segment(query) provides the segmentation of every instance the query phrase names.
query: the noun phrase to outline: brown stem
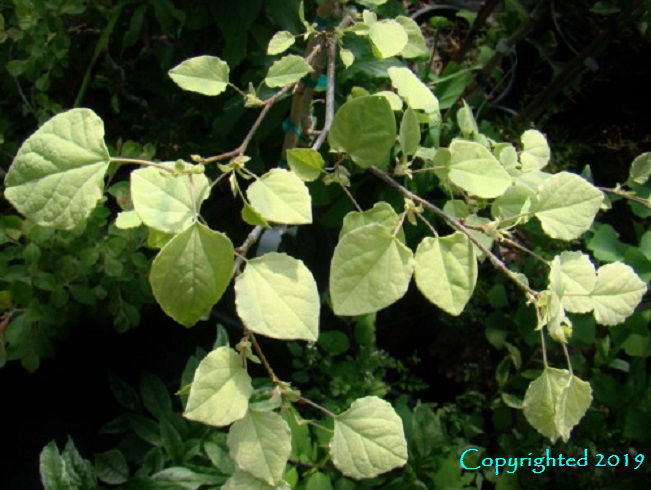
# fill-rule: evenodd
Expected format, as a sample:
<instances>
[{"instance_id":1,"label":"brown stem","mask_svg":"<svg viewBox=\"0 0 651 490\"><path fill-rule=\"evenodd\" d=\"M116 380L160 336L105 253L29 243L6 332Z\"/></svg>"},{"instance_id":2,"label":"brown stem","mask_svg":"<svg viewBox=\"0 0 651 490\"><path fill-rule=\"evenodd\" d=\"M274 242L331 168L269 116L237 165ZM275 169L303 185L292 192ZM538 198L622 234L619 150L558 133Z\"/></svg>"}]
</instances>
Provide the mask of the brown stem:
<instances>
[{"instance_id":1,"label":"brown stem","mask_svg":"<svg viewBox=\"0 0 651 490\"><path fill-rule=\"evenodd\" d=\"M245 332L251 341L252 344L257 355L261 361L263 366L267 372L273 384L276 385L281 382L275 373L266 358L254 334L249 330L245 328Z\"/></svg>"},{"instance_id":2,"label":"brown stem","mask_svg":"<svg viewBox=\"0 0 651 490\"><path fill-rule=\"evenodd\" d=\"M455 217L446 213L441 209L428 201L413 193L396 181L390 175L374 166L370 166L370 171L389 185L400 192L406 197L420 204L442 218L454 228L466 235L470 241L480 249L489 259L495 268L515 282L518 287L522 289L529 298L535 298L538 293L519 280L517 276L494 254L470 233L469 229Z\"/></svg>"},{"instance_id":3,"label":"brown stem","mask_svg":"<svg viewBox=\"0 0 651 490\"><path fill-rule=\"evenodd\" d=\"M651 209L651 203L648 201L634 195L629 192L623 191L619 189L615 188L597 187L601 191L613 194L631 200L644 206L648 209Z\"/></svg>"},{"instance_id":4,"label":"brown stem","mask_svg":"<svg viewBox=\"0 0 651 490\"><path fill-rule=\"evenodd\" d=\"M301 396L297 399L305 404L306 404L320 411L333 418L337 417L334 413L312 401L308 399Z\"/></svg>"}]
</instances>

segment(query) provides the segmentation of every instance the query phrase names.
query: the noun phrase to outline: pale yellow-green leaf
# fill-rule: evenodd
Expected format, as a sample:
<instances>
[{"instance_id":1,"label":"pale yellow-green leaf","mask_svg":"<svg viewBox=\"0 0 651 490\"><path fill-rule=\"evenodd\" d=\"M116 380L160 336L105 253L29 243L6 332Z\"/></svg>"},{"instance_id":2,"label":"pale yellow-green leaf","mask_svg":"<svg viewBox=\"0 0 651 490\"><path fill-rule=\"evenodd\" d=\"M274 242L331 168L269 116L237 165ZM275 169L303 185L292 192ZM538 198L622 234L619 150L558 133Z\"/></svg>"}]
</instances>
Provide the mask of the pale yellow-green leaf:
<instances>
[{"instance_id":1,"label":"pale yellow-green leaf","mask_svg":"<svg viewBox=\"0 0 651 490\"><path fill-rule=\"evenodd\" d=\"M246 202L244 202L241 214L242 219L247 223L254 226L262 226L266 228L270 228L271 227L267 221L251 206Z\"/></svg>"},{"instance_id":2,"label":"pale yellow-green leaf","mask_svg":"<svg viewBox=\"0 0 651 490\"><path fill-rule=\"evenodd\" d=\"M512 181L510 176L489 150L479 143L455 138L449 146L451 157L449 164L448 178L456 185L471 194L484 198L494 198L503 194L510 185Z\"/></svg>"},{"instance_id":3,"label":"pale yellow-green leaf","mask_svg":"<svg viewBox=\"0 0 651 490\"><path fill-rule=\"evenodd\" d=\"M594 266L587 255L580 252L575 252L565 251L553 259L551 266L550 278L557 269L561 279L562 289L560 296L562 300L563 307L568 311L574 313L587 313L593 310L593 305L590 295L596 283L596 275Z\"/></svg>"},{"instance_id":4,"label":"pale yellow-green leaf","mask_svg":"<svg viewBox=\"0 0 651 490\"><path fill-rule=\"evenodd\" d=\"M425 39L417 23L411 18L404 16L398 16L395 20L401 25L407 34L408 38L407 44L403 48L399 54L405 58L414 58L428 56L429 54Z\"/></svg>"},{"instance_id":5,"label":"pale yellow-green leaf","mask_svg":"<svg viewBox=\"0 0 651 490\"><path fill-rule=\"evenodd\" d=\"M266 85L270 87L281 87L298 81L304 76L313 71L312 67L307 63L303 57L296 55L287 55L282 58L274 62L269 69L265 78Z\"/></svg>"},{"instance_id":6,"label":"pale yellow-green leaf","mask_svg":"<svg viewBox=\"0 0 651 490\"><path fill-rule=\"evenodd\" d=\"M629 179L636 183L641 185L645 184L651 174L651 152L647 152L639 155L635 158L631 164L629 175Z\"/></svg>"},{"instance_id":7,"label":"pale yellow-green leaf","mask_svg":"<svg viewBox=\"0 0 651 490\"><path fill-rule=\"evenodd\" d=\"M391 233L394 231L400 220L400 216L396 212L390 204L384 201L379 201L374 204L372 208L365 211L351 211L344 216L342 227L339 234L339 240L346 234L355 229L370 224L375 223L383 225ZM404 232L401 228L396 236L404 243Z\"/></svg>"},{"instance_id":8,"label":"pale yellow-green leaf","mask_svg":"<svg viewBox=\"0 0 651 490\"><path fill-rule=\"evenodd\" d=\"M102 121L91 109L72 109L52 117L46 122L21 145L7 173L5 180L5 197L20 212L37 224L62 229L71 229L84 222L102 197L104 176L109 164L109 154L104 141L104 126Z\"/></svg>"},{"instance_id":9,"label":"pale yellow-green leaf","mask_svg":"<svg viewBox=\"0 0 651 490\"><path fill-rule=\"evenodd\" d=\"M234 259L233 245L226 235L209 229L200 223L196 222L175 236L164 245L152 263L149 279L154 296L164 311L175 320L185 326L192 326L220 299L230 280Z\"/></svg>"},{"instance_id":10,"label":"pale yellow-green leaf","mask_svg":"<svg viewBox=\"0 0 651 490\"><path fill-rule=\"evenodd\" d=\"M540 132L536 130L530 129L521 134L521 140L523 148L520 154L520 160L522 171L527 172L539 170L546 166L550 159L551 153L548 143L544 135Z\"/></svg>"},{"instance_id":11,"label":"pale yellow-green leaf","mask_svg":"<svg viewBox=\"0 0 651 490\"><path fill-rule=\"evenodd\" d=\"M508 171L514 171L515 175L521 173L518 169L517 173L515 170L518 165L518 155L516 150L514 146L509 143L498 143L493 147L493 152L496 157Z\"/></svg>"},{"instance_id":12,"label":"pale yellow-green leaf","mask_svg":"<svg viewBox=\"0 0 651 490\"><path fill-rule=\"evenodd\" d=\"M406 45L408 41L408 37L407 33L400 23L394 20L381 20L373 23L369 29L369 37L374 47L374 51L379 58L388 58L399 54Z\"/></svg>"},{"instance_id":13,"label":"pale yellow-green leaf","mask_svg":"<svg viewBox=\"0 0 651 490\"><path fill-rule=\"evenodd\" d=\"M411 108L407 108L403 115L400 127L399 136L399 142L404 154L408 156L413 155L416 151L419 145L421 136L420 130L420 126L416 112Z\"/></svg>"},{"instance_id":14,"label":"pale yellow-green leaf","mask_svg":"<svg viewBox=\"0 0 651 490\"><path fill-rule=\"evenodd\" d=\"M304 181L309 182L318 179L322 172L325 165L323 158L319 152L310 148L293 148L286 151L288 166Z\"/></svg>"},{"instance_id":15,"label":"pale yellow-green leaf","mask_svg":"<svg viewBox=\"0 0 651 490\"><path fill-rule=\"evenodd\" d=\"M335 417L334 433L330 443L330 452L334 465L345 475L355 479L371 478L380 474L405 465L407 461L407 447L401 419L389 403L375 396L369 396L355 400L349 409Z\"/></svg>"},{"instance_id":16,"label":"pale yellow-green leaf","mask_svg":"<svg viewBox=\"0 0 651 490\"><path fill-rule=\"evenodd\" d=\"M281 339L301 339L314 342L318 337L318 327L320 303L317 287L311 272L301 261L282 253L271 252L257 258L249 260L244 271L235 281L236 306L238 314L248 329L265 336Z\"/></svg>"},{"instance_id":17,"label":"pale yellow-green leaf","mask_svg":"<svg viewBox=\"0 0 651 490\"><path fill-rule=\"evenodd\" d=\"M420 243L416 251L415 260L414 276L417 287L427 299L451 315L460 315L472 295L477 279L477 262L472 244L468 238L461 231L445 237L426 237Z\"/></svg>"},{"instance_id":18,"label":"pale yellow-green leaf","mask_svg":"<svg viewBox=\"0 0 651 490\"><path fill-rule=\"evenodd\" d=\"M214 96L220 94L227 88L229 80L229 65L218 57L205 55L191 58L184 61L168 71L170 78L182 89L210 96Z\"/></svg>"},{"instance_id":19,"label":"pale yellow-green leaf","mask_svg":"<svg viewBox=\"0 0 651 490\"><path fill-rule=\"evenodd\" d=\"M350 50L349 49L341 48L339 51L339 55L342 62L345 68L349 67L354 63L355 59L354 53Z\"/></svg>"},{"instance_id":20,"label":"pale yellow-green leaf","mask_svg":"<svg viewBox=\"0 0 651 490\"><path fill-rule=\"evenodd\" d=\"M284 480L275 485L268 485L266 482L255 477L249 473L239 469L236 470L221 488L223 490L291 490L290 485Z\"/></svg>"},{"instance_id":21,"label":"pale yellow-green leaf","mask_svg":"<svg viewBox=\"0 0 651 490\"><path fill-rule=\"evenodd\" d=\"M390 105L393 111L401 111L403 107L402 99L398 95L391 91L381 91L373 94L377 96L382 96L386 98Z\"/></svg>"},{"instance_id":22,"label":"pale yellow-green leaf","mask_svg":"<svg viewBox=\"0 0 651 490\"><path fill-rule=\"evenodd\" d=\"M406 293L413 270L413 253L382 224L368 224L345 234L336 246L331 264L329 285L334 314L352 316L375 312L391 304L399 299Z\"/></svg>"},{"instance_id":23,"label":"pale yellow-green leaf","mask_svg":"<svg viewBox=\"0 0 651 490\"><path fill-rule=\"evenodd\" d=\"M457 112L457 122L462 134L466 137L471 137L475 136L479 134L479 130L473 114L472 110L464 100L463 105Z\"/></svg>"},{"instance_id":24,"label":"pale yellow-green leaf","mask_svg":"<svg viewBox=\"0 0 651 490\"><path fill-rule=\"evenodd\" d=\"M511 185L503 194L494 200L491 206L491 213L494 218L503 220L509 218L515 218L504 223L509 226L515 223L523 223L528 221L530 217L529 213L532 203L535 198L535 193L525 186L519 185Z\"/></svg>"},{"instance_id":25,"label":"pale yellow-green leaf","mask_svg":"<svg viewBox=\"0 0 651 490\"><path fill-rule=\"evenodd\" d=\"M266 221L285 224L307 224L312 222L312 211L310 194L306 186L296 174L284 169L272 169L254 182L248 187L246 193L251 205Z\"/></svg>"},{"instance_id":26,"label":"pale yellow-green leaf","mask_svg":"<svg viewBox=\"0 0 651 490\"><path fill-rule=\"evenodd\" d=\"M545 233L553 238L568 240L577 238L583 233L589 229L603 201L603 193L580 176L563 171L548 178L539 186L535 205L533 209L542 226Z\"/></svg>"},{"instance_id":27,"label":"pale yellow-green leaf","mask_svg":"<svg viewBox=\"0 0 651 490\"><path fill-rule=\"evenodd\" d=\"M386 160L391 149L395 143L396 131L395 117L389 103L385 97L379 96L361 96L344 103L336 112L328 137L328 141L332 150L348 153L355 164L364 168L374 165L379 165Z\"/></svg>"},{"instance_id":28,"label":"pale yellow-green leaf","mask_svg":"<svg viewBox=\"0 0 651 490\"><path fill-rule=\"evenodd\" d=\"M546 368L538 378L530 383L524 398L523 407L524 416L535 429L554 443L559 437L566 443L569 439L571 430L582 418L590 405L592 398L592 391L590 385L567 371L553 368Z\"/></svg>"},{"instance_id":29,"label":"pale yellow-green leaf","mask_svg":"<svg viewBox=\"0 0 651 490\"><path fill-rule=\"evenodd\" d=\"M267 50L267 55L274 55L279 54L285 51L294 44L295 40L294 36L291 32L285 31L280 31L275 33L269 42Z\"/></svg>"},{"instance_id":30,"label":"pale yellow-green leaf","mask_svg":"<svg viewBox=\"0 0 651 490\"><path fill-rule=\"evenodd\" d=\"M251 379L243 365L241 356L234 350L228 347L219 347L206 355L199 364L195 372L188 399L184 412L184 417L201 423L218 427L225 426L244 417L247 411L249 399L253 391Z\"/></svg>"},{"instance_id":31,"label":"pale yellow-green leaf","mask_svg":"<svg viewBox=\"0 0 651 490\"><path fill-rule=\"evenodd\" d=\"M126 229L135 228L141 225L142 222L135 210L131 210L127 211L123 211L119 212L116 218L115 223L116 227L122 229Z\"/></svg>"},{"instance_id":32,"label":"pale yellow-green leaf","mask_svg":"<svg viewBox=\"0 0 651 490\"><path fill-rule=\"evenodd\" d=\"M631 267L622 263L616 262L601 266L597 271L596 282L590 296L594 309L594 315L597 323L610 326L619 324L632 314L647 290L647 285L637 275Z\"/></svg>"},{"instance_id":33,"label":"pale yellow-green leaf","mask_svg":"<svg viewBox=\"0 0 651 490\"><path fill-rule=\"evenodd\" d=\"M136 212L142 221L148 226L167 233L177 233L187 228L195 218L194 209L199 210L203 201L209 197L210 187L208 180L204 174L175 175L163 170L149 166L131 172L130 180L131 198ZM159 165L172 170L175 166L175 162L164 162ZM183 163L186 168L193 167L188 163ZM195 199L194 207L192 203L193 195Z\"/></svg>"},{"instance_id":34,"label":"pale yellow-green leaf","mask_svg":"<svg viewBox=\"0 0 651 490\"><path fill-rule=\"evenodd\" d=\"M244 417L233 424L229 431L227 442L230 455L240 469L247 472L270 485L276 485L282 481L283 474L291 448L291 438L290 429L287 423L281 416L274 412L260 412L249 410Z\"/></svg>"},{"instance_id":35,"label":"pale yellow-green leaf","mask_svg":"<svg viewBox=\"0 0 651 490\"><path fill-rule=\"evenodd\" d=\"M388 72L393 87L397 90L399 95L406 101L408 105L414 109L419 109L429 113L433 113L439 111L439 104L437 99L432 92L409 68L403 67L389 67Z\"/></svg>"}]
</instances>

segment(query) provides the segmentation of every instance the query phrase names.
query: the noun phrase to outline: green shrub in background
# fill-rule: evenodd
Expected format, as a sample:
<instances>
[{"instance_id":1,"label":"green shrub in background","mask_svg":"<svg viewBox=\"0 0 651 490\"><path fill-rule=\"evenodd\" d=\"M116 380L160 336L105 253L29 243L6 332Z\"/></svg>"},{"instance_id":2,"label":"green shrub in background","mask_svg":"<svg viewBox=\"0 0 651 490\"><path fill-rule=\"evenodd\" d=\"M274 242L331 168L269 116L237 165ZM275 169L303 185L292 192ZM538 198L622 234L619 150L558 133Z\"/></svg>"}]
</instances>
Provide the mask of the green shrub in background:
<instances>
[{"instance_id":1,"label":"green shrub in background","mask_svg":"<svg viewBox=\"0 0 651 490\"><path fill-rule=\"evenodd\" d=\"M609 205L605 193L628 198L648 210L649 201L641 197L649 175L648 153L633 161L627 185L600 189L586 177L568 172L547 173L551 152L543 133L527 128L513 144L482 133L470 107L463 101L454 120L441 111L440 101L409 65L430 54L418 25L404 15L388 15L381 2L359 2L370 9L324 1L311 24L297 5L297 25L272 35L267 50L273 61L248 87L237 88L231 81L231 65L215 55L192 56L169 70L170 79L184 90L213 97L234 89L243 106L259 113L234 149L206 156L194 151L184 159L159 162L144 148L112 155L104 141L104 122L91 109L72 109L54 116L22 144L7 175L5 196L30 222L5 216L2 231L26 263L15 267L9 254L10 285L3 294L6 321L2 342L11 356L34 368L42 347L29 346L20 335L45 315L37 310L66 292L82 305L105 300L119 330L136 323L138 307L148 296L137 271L149 267L139 246L159 247L148 274L153 296L167 314L188 328L207 316L234 279L235 308L245 328L242 338L230 343L221 330L214 350L190 359L181 391L184 418L175 410L163 384L153 376L143 378L140 396L114 379L120 401L129 412L106 430L136 434L140 443L128 436L120 448L98 456L94 465L81 458L71 441L61 453L53 442L41 454L41 472L46 488L94 488L98 480L131 488L306 488L392 488L479 485L491 472L460 473L457 450L482 432L481 409L492 409L500 447L515 453L519 446L541 444L534 432L508 432L511 408L521 409L527 422L550 441L567 440L582 418L599 425L588 409L594 399L613 406L618 397L607 391L617 381L602 370L612 366L626 373L637 388L626 411L623 437L636 439L633 427L648 417L646 373L642 362L621 360L618 351L640 359L648 355L648 310L635 311L646 290L647 231L637 247L618 246L598 225L586 245L603 264L595 265L588 254L568 247L590 229L599 210ZM373 314L403 298L412 279L424 297L452 318L463 313L488 265L504 276L492 286L482 285L493 313L484 320L488 342L505 354L496 371L495 399L470 390L453 406L412 405L403 397L393 407L380 397L388 395L386 368L400 373L394 386L406 393L420 384L406 374L403 364L384 355L375 347ZM247 255L266 228L327 223L315 200L325 205L349 200L330 263L327 295L320 293L305 260L275 250L250 259ZM61 237L64 257L84 246L70 237L97 237L80 284L40 266L38 235L23 231L25 227ZM292 94L281 166L258 145L257 134L269 112ZM255 336L307 341L306 347L293 343L294 384L278 378ZM337 331L319 332L320 309L324 303L344 322L352 316L353 336ZM238 248L225 233L211 228L239 219L254 228ZM128 178L110 186L121 211L107 228L107 208L100 208L107 173L111 179ZM242 206L237 215L210 209L218 185ZM551 367L546 343L557 343L568 369ZM312 101L323 74L327 82L323 110ZM598 345L596 358L587 360L572 342ZM251 379L247 367L251 362L263 365L269 379ZM370 203L360 183L377 178ZM316 366L312 341L327 354ZM596 324L614 327L611 334L594 335ZM522 359L521 347L540 349L534 357ZM41 286L44 274L51 274L52 290ZM507 315L509 304L519 304L515 316ZM352 347L357 356L336 359ZM457 409L466 405L475 413L469 417ZM141 167L129 173L118 168L133 164ZM120 297L126 289L135 293L133 300ZM377 476L405 465L405 471ZM149 415L138 414L142 402ZM139 468L132 474L126 460ZM320 151L327 140L331 152ZM120 306L126 319L118 322Z\"/></svg>"}]
</instances>

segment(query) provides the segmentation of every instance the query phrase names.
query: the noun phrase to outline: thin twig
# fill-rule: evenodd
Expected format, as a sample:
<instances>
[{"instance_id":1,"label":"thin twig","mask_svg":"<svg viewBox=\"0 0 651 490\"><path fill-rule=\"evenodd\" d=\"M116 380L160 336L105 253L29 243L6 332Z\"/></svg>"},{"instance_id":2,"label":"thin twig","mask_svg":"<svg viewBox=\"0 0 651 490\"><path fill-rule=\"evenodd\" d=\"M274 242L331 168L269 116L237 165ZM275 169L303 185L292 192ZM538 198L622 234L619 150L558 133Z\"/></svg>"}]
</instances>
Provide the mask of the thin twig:
<instances>
[{"instance_id":1,"label":"thin twig","mask_svg":"<svg viewBox=\"0 0 651 490\"><path fill-rule=\"evenodd\" d=\"M501 236L499 239L500 242L504 242L511 246L531 255L547 265L550 263L539 255L526 247L507 237Z\"/></svg>"},{"instance_id":2,"label":"thin twig","mask_svg":"<svg viewBox=\"0 0 651 490\"><path fill-rule=\"evenodd\" d=\"M340 182L339 183L339 184L344 193L346 194L358 212L363 212L363 210L359 204L355 199L354 197L347 188L347 187Z\"/></svg>"},{"instance_id":3,"label":"thin twig","mask_svg":"<svg viewBox=\"0 0 651 490\"><path fill-rule=\"evenodd\" d=\"M313 149L318 151L324 142L331 127L334 116L334 104L336 57L336 43L334 39L329 39L328 42L327 77L326 98L325 119L323 128L320 133L312 148Z\"/></svg>"},{"instance_id":4,"label":"thin twig","mask_svg":"<svg viewBox=\"0 0 651 490\"><path fill-rule=\"evenodd\" d=\"M439 237L438 233L434 227L422 214L418 213L415 215L429 228L432 233L434 237Z\"/></svg>"},{"instance_id":5,"label":"thin twig","mask_svg":"<svg viewBox=\"0 0 651 490\"><path fill-rule=\"evenodd\" d=\"M263 226L258 225L253 228L241 246L236 249L238 255L235 261L232 273L232 277L238 275L242 264L244 261L243 257L244 257L250 248L258 239L263 229Z\"/></svg>"},{"instance_id":6,"label":"thin twig","mask_svg":"<svg viewBox=\"0 0 651 490\"><path fill-rule=\"evenodd\" d=\"M170 173L175 174L175 170L171 168L163 166L156 162L145 160L131 158L119 157L110 157L110 161L112 162L130 164L135 164L137 165L154 167L159 169Z\"/></svg>"},{"instance_id":7,"label":"thin twig","mask_svg":"<svg viewBox=\"0 0 651 490\"><path fill-rule=\"evenodd\" d=\"M308 399L301 396L299 396L298 400L322 412L331 417L335 418L336 416L334 413L312 401Z\"/></svg>"},{"instance_id":8,"label":"thin twig","mask_svg":"<svg viewBox=\"0 0 651 490\"><path fill-rule=\"evenodd\" d=\"M540 330L541 342L541 346L543 359L544 367L546 368L548 367L548 363L547 356L545 339L544 334L544 329L541 328Z\"/></svg>"},{"instance_id":9,"label":"thin twig","mask_svg":"<svg viewBox=\"0 0 651 490\"><path fill-rule=\"evenodd\" d=\"M206 164L231 158L242 155L245 153L251 141L271 107L284 95L295 87L300 81L286 86L269 98L264 101L264 105L257 118L240 145L233 150L203 159L202 163ZM308 63L314 58L321 48L321 44L317 44L308 55L305 59Z\"/></svg>"},{"instance_id":10,"label":"thin twig","mask_svg":"<svg viewBox=\"0 0 651 490\"><path fill-rule=\"evenodd\" d=\"M512 280L526 293L529 298L535 298L538 293L519 280L517 276L494 254L476 238L472 234L468 228L456 218L448 214L433 204L410 191L395 180L389 175L375 166L370 166L370 171L391 186L402 193L406 197L422 205L446 221L454 228L465 234L471 242L477 246L480 250L486 254L493 266Z\"/></svg>"},{"instance_id":11,"label":"thin twig","mask_svg":"<svg viewBox=\"0 0 651 490\"><path fill-rule=\"evenodd\" d=\"M651 203L644 199L636 196L629 192L623 191L619 189L615 188L597 187L601 191L613 194L631 200L644 206L648 209L651 209Z\"/></svg>"},{"instance_id":12,"label":"thin twig","mask_svg":"<svg viewBox=\"0 0 651 490\"><path fill-rule=\"evenodd\" d=\"M573 370L571 361L569 353L566 345L564 342L560 342L567 362L568 368L570 375L573 375Z\"/></svg>"},{"instance_id":13,"label":"thin twig","mask_svg":"<svg viewBox=\"0 0 651 490\"><path fill-rule=\"evenodd\" d=\"M273 384L276 385L280 382L280 380L275 373L270 365L263 352L254 334L249 330L245 328L245 333L250 339L256 353L262 363L263 366L267 372Z\"/></svg>"}]
</instances>

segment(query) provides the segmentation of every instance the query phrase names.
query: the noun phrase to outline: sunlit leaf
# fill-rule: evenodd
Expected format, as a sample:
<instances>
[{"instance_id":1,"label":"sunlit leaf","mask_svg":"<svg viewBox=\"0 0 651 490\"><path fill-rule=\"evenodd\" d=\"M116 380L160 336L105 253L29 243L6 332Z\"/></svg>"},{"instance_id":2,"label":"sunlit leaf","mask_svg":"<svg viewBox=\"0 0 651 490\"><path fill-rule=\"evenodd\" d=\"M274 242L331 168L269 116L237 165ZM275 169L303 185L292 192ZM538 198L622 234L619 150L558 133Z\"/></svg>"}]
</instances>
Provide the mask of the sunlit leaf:
<instances>
[{"instance_id":1,"label":"sunlit leaf","mask_svg":"<svg viewBox=\"0 0 651 490\"><path fill-rule=\"evenodd\" d=\"M330 293L334 312L338 315L360 315L377 311L400 299L406 292L413 270L413 253L398 238L394 237L386 227L379 224L370 224L356 229L344 235L336 246L332 260L330 272Z\"/></svg>"},{"instance_id":2,"label":"sunlit leaf","mask_svg":"<svg viewBox=\"0 0 651 490\"><path fill-rule=\"evenodd\" d=\"M174 175L169 172L152 167L145 167L132 172L130 179L131 196L135 210L143 223L150 227L166 233L179 233L188 227L195 218L195 209L199 212L202 202L208 198L210 187L208 180L204 174L180 175ZM163 162L160 166L170 169L174 168L174 162ZM184 163L185 168L191 168L190 164ZM193 206L193 195L195 202Z\"/></svg>"},{"instance_id":3,"label":"sunlit leaf","mask_svg":"<svg viewBox=\"0 0 651 490\"><path fill-rule=\"evenodd\" d=\"M309 182L318 179L322 172L325 165L323 158L319 152L310 148L293 148L286 151L288 166L304 181Z\"/></svg>"},{"instance_id":4,"label":"sunlit leaf","mask_svg":"<svg viewBox=\"0 0 651 490\"><path fill-rule=\"evenodd\" d=\"M500 196L510 186L512 181L510 176L488 149L479 143L458 139L454 139L449 147L451 157L448 176L453 183L471 194L485 198L492 198Z\"/></svg>"},{"instance_id":5,"label":"sunlit leaf","mask_svg":"<svg viewBox=\"0 0 651 490\"><path fill-rule=\"evenodd\" d=\"M547 141L544 135L540 132L536 130L531 129L525 131L521 136L521 140L523 148L520 154L520 160L523 172L527 172L539 170L546 166L550 159L551 152Z\"/></svg>"},{"instance_id":6,"label":"sunlit leaf","mask_svg":"<svg viewBox=\"0 0 651 490\"><path fill-rule=\"evenodd\" d=\"M280 339L302 339L315 342L318 336L318 325L320 304L317 286L311 273L301 261L282 253L270 252L260 257L249 260L243 273L236 278L235 288L237 312L244 323L251 331L267 336Z\"/></svg>"},{"instance_id":7,"label":"sunlit leaf","mask_svg":"<svg viewBox=\"0 0 651 490\"><path fill-rule=\"evenodd\" d=\"M399 54L406 46L408 41L408 37L407 33L400 23L394 20L389 19L375 22L369 27L369 37L379 58L387 58Z\"/></svg>"},{"instance_id":8,"label":"sunlit leaf","mask_svg":"<svg viewBox=\"0 0 651 490\"><path fill-rule=\"evenodd\" d=\"M199 223L195 223L165 244L153 261L149 278L154 296L165 312L184 326L192 326L218 301L230 281L234 259L233 245L226 235L212 230Z\"/></svg>"},{"instance_id":9,"label":"sunlit leaf","mask_svg":"<svg viewBox=\"0 0 651 490\"><path fill-rule=\"evenodd\" d=\"M389 403L375 396L368 396L354 401L349 409L335 417L334 433L330 445L330 452L334 464L344 475L357 479L370 478L404 465L407 461L407 447L401 419Z\"/></svg>"},{"instance_id":10,"label":"sunlit leaf","mask_svg":"<svg viewBox=\"0 0 651 490\"><path fill-rule=\"evenodd\" d=\"M373 165L380 165L387 157L395 142L396 132L395 118L389 103L385 97L379 96L362 96L351 100L342 105L336 112L331 129L328 136L328 142L333 150L348 153L353 161L359 166L364 168Z\"/></svg>"},{"instance_id":11,"label":"sunlit leaf","mask_svg":"<svg viewBox=\"0 0 651 490\"><path fill-rule=\"evenodd\" d=\"M301 56L295 55L287 55L273 63L269 69L265 79L266 85L270 87L281 87L298 81L304 76L313 71L312 67Z\"/></svg>"},{"instance_id":12,"label":"sunlit leaf","mask_svg":"<svg viewBox=\"0 0 651 490\"><path fill-rule=\"evenodd\" d=\"M249 410L243 418L232 425L228 435L228 445L231 457L241 469L262 480L269 485L276 485L282 481L283 474L291 448L291 436L290 429L285 420L275 412L260 412Z\"/></svg>"},{"instance_id":13,"label":"sunlit leaf","mask_svg":"<svg viewBox=\"0 0 651 490\"><path fill-rule=\"evenodd\" d=\"M104 141L104 128L102 120L90 109L72 109L52 117L46 122L21 145L5 178L5 197L20 212L39 225L65 229L71 229L85 221L102 196L104 176L109 164L109 154Z\"/></svg>"},{"instance_id":14,"label":"sunlit leaf","mask_svg":"<svg viewBox=\"0 0 651 490\"><path fill-rule=\"evenodd\" d=\"M395 18L395 19L403 28L407 34L408 38L407 44L402 49L399 54L404 58L414 58L428 56L429 52L425 39L417 23L409 17L403 16L402 15Z\"/></svg>"},{"instance_id":15,"label":"sunlit leaf","mask_svg":"<svg viewBox=\"0 0 651 490\"><path fill-rule=\"evenodd\" d=\"M576 174L569 173L563 171L548 178L538 187L537 202L534 207L535 215L540 221L544 231L551 237L566 240L577 238L590 227L603 201L603 195L601 191Z\"/></svg>"},{"instance_id":16,"label":"sunlit leaf","mask_svg":"<svg viewBox=\"0 0 651 490\"><path fill-rule=\"evenodd\" d=\"M407 108L403 115L400 127L399 138L400 145L404 154L409 156L415 153L420 142L421 135L420 130L420 126L416 112L412 108Z\"/></svg>"},{"instance_id":17,"label":"sunlit leaf","mask_svg":"<svg viewBox=\"0 0 651 490\"><path fill-rule=\"evenodd\" d=\"M225 426L244 417L247 411L249 399L253 390L251 383L251 379L243 365L241 356L235 351L228 347L219 347L211 352L202 359L195 372L184 414L187 419L218 427Z\"/></svg>"},{"instance_id":18,"label":"sunlit leaf","mask_svg":"<svg viewBox=\"0 0 651 490\"><path fill-rule=\"evenodd\" d=\"M306 186L295 173L282 169L272 169L254 182L248 187L246 193L251 205L266 221L285 224L306 224L312 222L312 212L310 195Z\"/></svg>"},{"instance_id":19,"label":"sunlit leaf","mask_svg":"<svg viewBox=\"0 0 651 490\"><path fill-rule=\"evenodd\" d=\"M601 266L597 271L596 282L590 296L594 309L595 318L598 323L604 325L616 325L622 322L632 314L647 290L647 285L638 277L630 266L622 263L614 263Z\"/></svg>"},{"instance_id":20,"label":"sunlit leaf","mask_svg":"<svg viewBox=\"0 0 651 490\"><path fill-rule=\"evenodd\" d=\"M427 299L452 315L458 315L462 312L473 293L477 278L477 262L472 244L468 238L461 231L445 237L427 237L423 239L416 250L414 275L417 287Z\"/></svg>"},{"instance_id":21,"label":"sunlit leaf","mask_svg":"<svg viewBox=\"0 0 651 490\"><path fill-rule=\"evenodd\" d=\"M220 94L227 88L229 80L229 65L218 57L205 55L187 59L170 70L168 73L171 79L180 87L185 90L210 96L214 96Z\"/></svg>"},{"instance_id":22,"label":"sunlit leaf","mask_svg":"<svg viewBox=\"0 0 651 490\"><path fill-rule=\"evenodd\" d=\"M566 251L555 257L551 265L550 278L556 269L560 276L562 291L559 291L563 306L567 311L575 313L586 313L592 311L593 305L590 295L596 283L596 276L595 269L588 256L579 252L572 252Z\"/></svg>"},{"instance_id":23,"label":"sunlit leaf","mask_svg":"<svg viewBox=\"0 0 651 490\"><path fill-rule=\"evenodd\" d=\"M268 485L266 482L255 477L249 473L238 469L226 482L221 488L224 490L290 490L290 486L284 481L279 482L277 485Z\"/></svg>"},{"instance_id":24,"label":"sunlit leaf","mask_svg":"<svg viewBox=\"0 0 651 490\"><path fill-rule=\"evenodd\" d=\"M388 72L392 85L398 92L400 96L406 100L408 105L414 109L419 109L429 113L437 112L439 108L438 100L431 91L409 68L403 67L389 67Z\"/></svg>"},{"instance_id":25,"label":"sunlit leaf","mask_svg":"<svg viewBox=\"0 0 651 490\"><path fill-rule=\"evenodd\" d=\"M287 31L280 31L275 33L269 42L267 50L267 55L274 55L279 54L285 51L294 44L295 40L294 36L291 32Z\"/></svg>"}]
</instances>

